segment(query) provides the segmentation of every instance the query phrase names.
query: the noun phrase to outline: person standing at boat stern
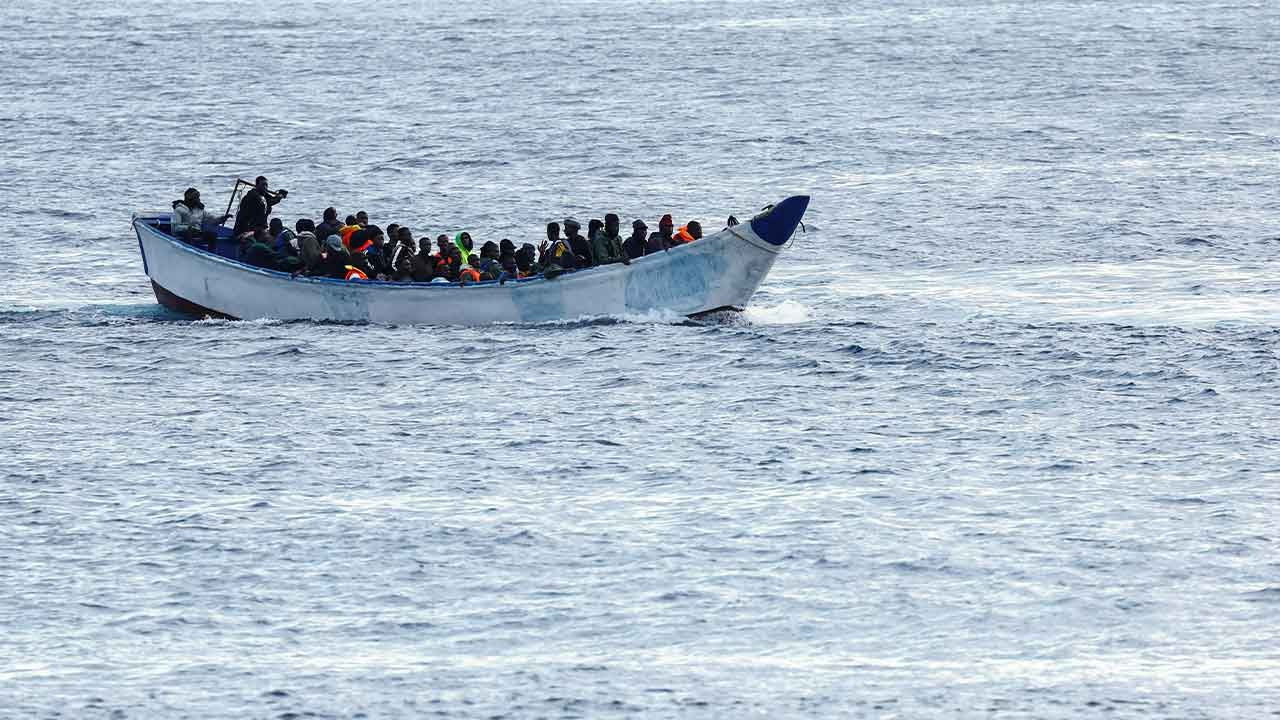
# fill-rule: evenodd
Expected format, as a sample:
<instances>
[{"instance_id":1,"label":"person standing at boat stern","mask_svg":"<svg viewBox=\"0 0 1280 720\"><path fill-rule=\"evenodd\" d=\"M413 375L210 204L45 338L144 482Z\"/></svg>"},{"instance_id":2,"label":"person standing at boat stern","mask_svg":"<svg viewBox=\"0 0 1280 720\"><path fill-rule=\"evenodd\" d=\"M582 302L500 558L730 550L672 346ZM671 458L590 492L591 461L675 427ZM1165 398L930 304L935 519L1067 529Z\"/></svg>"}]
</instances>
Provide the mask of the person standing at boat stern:
<instances>
[{"instance_id":1,"label":"person standing at boat stern","mask_svg":"<svg viewBox=\"0 0 1280 720\"><path fill-rule=\"evenodd\" d=\"M264 176L258 176L255 180L255 186L243 196L237 210L234 231L236 235L249 230L255 230L260 227L264 228L268 226L269 216L273 207L288 195L288 191L283 189L274 193L269 190L268 179Z\"/></svg>"}]
</instances>

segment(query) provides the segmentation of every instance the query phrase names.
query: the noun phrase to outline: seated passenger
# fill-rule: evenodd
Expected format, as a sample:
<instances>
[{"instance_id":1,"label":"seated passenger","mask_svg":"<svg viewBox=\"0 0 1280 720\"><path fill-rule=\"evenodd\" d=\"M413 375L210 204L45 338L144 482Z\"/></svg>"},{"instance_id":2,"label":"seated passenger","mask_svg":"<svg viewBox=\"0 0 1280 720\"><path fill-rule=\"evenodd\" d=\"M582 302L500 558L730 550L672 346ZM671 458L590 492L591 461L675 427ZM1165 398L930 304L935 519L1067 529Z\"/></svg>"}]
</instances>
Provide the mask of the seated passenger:
<instances>
[{"instance_id":1,"label":"seated passenger","mask_svg":"<svg viewBox=\"0 0 1280 720\"><path fill-rule=\"evenodd\" d=\"M326 240L321 249L319 260L315 266L307 272L312 276L326 277L338 279L345 279L347 265L349 258L349 253L343 244L340 235L332 234Z\"/></svg>"},{"instance_id":2,"label":"seated passenger","mask_svg":"<svg viewBox=\"0 0 1280 720\"><path fill-rule=\"evenodd\" d=\"M473 255L473 267L478 270L483 280L497 280L501 278L503 271L499 258L498 245L489 240L482 247L478 261Z\"/></svg>"},{"instance_id":3,"label":"seated passenger","mask_svg":"<svg viewBox=\"0 0 1280 720\"><path fill-rule=\"evenodd\" d=\"M396 281L407 282L414 280L414 260L417 255L417 248L410 229L406 227L398 227L396 242L389 251L388 264L391 279Z\"/></svg>"},{"instance_id":4,"label":"seated passenger","mask_svg":"<svg viewBox=\"0 0 1280 720\"><path fill-rule=\"evenodd\" d=\"M631 235L624 243L624 249L629 259L636 259L646 254L646 248L648 235L647 231L647 227L642 220L636 219L633 223L633 231Z\"/></svg>"},{"instance_id":5,"label":"seated passenger","mask_svg":"<svg viewBox=\"0 0 1280 720\"><path fill-rule=\"evenodd\" d=\"M576 257L568 240L560 237L560 227L558 223L552 222L547 225L547 240L540 245L539 263L544 273L553 273L550 278L567 270L571 270L577 267Z\"/></svg>"},{"instance_id":6,"label":"seated passenger","mask_svg":"<svg viewBox=\"0 0 1280 720\"><path fill-rule=\"evenodd\" d=\"M686 244L702 237L702 233L700 225L697 221L691 221L686 225L680 227L673 236L673 242L676 244Z\"/></svg>"},{"instance_id":7,"label":"seated passenger","mask_svg":"<svg viewBox=\"0 0 1280 720\"><path fill-rule=\"evenodd\" d=\"M271 241L267 229L264 225L249 234L249 242L245 245L241 257L241 261L256 267L273 270L277 269L277 256L271 246Z\"/></svg>"},{"instance_id":8,"label":"seated passenger","mask_svg":"<svg viewBox=\"0 0 1280 720\"><path fill-rule=\"evenodd\" d=\"M321 243L331 235L340 235L340 231L344 224L338 221L336 208L329 207L324 210L321 224L316 227L314 231L317 237L321 239Z\"/></svg>"},{"instance_id":9,"label":"seated passenger","mask_svg":"<svg viewBox=\"0 0 1280 720\"><path fill-rule=\"evenodd\" d=\"M536 261L535 256L536 250L532 244L528 243L524 243L514 254L518 278L530 277L539 273L541 269Z\"/></svg>"},{"instance_id":10,"label":"seated passenger","mask_svg":"<svg viewBox=\"0 0 1280 720\"><path fill-rule=\"evenodd\" d=\"M434 279L436 267L439 257L431 252L432 246L428 238L424 238L413 260L413 278L415 282L429 282Z\"/></svg>"},{"instance_id":11,"label":"seated passenger","mask_svg":"<svg viewBox=\"0 0 1280 720\"><path fill-rule=\"evenodd\" d=\"M305 268L309 270L318 263L322 242L316 234L316 226L312 220L303 218L296 221L295 225L298 247L298 255Z\"/></svg>"},{"instance_id":12,"label":"seated passenger","mask_svg":"<svg viewBox=\"0 0 1280 720\"><path fill-rule=\"evenodd\" d=\"M595 254L594 238L598 231L602 228L604 224L601 220L593 218L589 220L587 228L586 238L591 252L592 266L601 264L600 260Z\"/></svg>"},{"instance_id":13,"label":"seated passenger","mask_svg":"<svg viewBox=\"0 0 1280 720\"><path fill-rule=\"evenodd\" d=\"M278 218L271 218L268 233L272 240L272 248L279 257L298 257L299 253L297 236L294 231L284 227L283 222Z\"/></svg>"},{"instance_id":14,"label":"seated passenger","mask_svg":"<svg viewBox=\"0 0 1280 720\"><path fill-rule=\"evenodd\" d=\"M472 259L471 255L474 247L472 238L467 231L458 232L453 241L453 245L458 250L462 264L470 263Z\"/></svg>"},{"instance_id":15,"label":"seated passenger","mask_svg":"<svg viewBox=\"0 0 1280 720\"><path fill-rule=\"evenodd\" d=\"M442 277L449 281L456 279L460 270L462 263L460 251L449 239L447 235L442 234L437 237L437 262L434 272L434 277Z\"/></svg>"},{"instance_id":16,"label":"seated passenger","mask_svg":"<svg viewBox=\"0 0 1280 720\"><path fill-rule=\"evenodd\" d=\"M589 242L579 232L581 226L574 218L570 217L563 221L565 238L573 252L575 261L575 268L586 268L594 265Z\"/></svg>"},{"instance_id":17,"label":"seated passenger","mask_svg":"<svg viewBox=\"0 0 1280 720\"><path fill-rule=\"evenodd\" d=\"M340 228L338 232L345 246L350 250L350 239L353 234L363 228L357 224L356 219L354 215L348 215L345 224Z\"/></svg>"},{"instance_id":18,"label":"seated passenger","mask_svg":"<svg viewBox=\"0 0 1280 720\"><path fill-rule=\"evenodd\" d=\"M591 252L596 264L601 265L616 263L630 264L630 260L623 248L623 244L619 234L619 219L616 214L610 213L605 216L604 224L591 236Z\"/></svg>"},{"instance_id":19,"label":"seated passenger","mask_svg":"<svg viewBox=\"0 0 1280 720\"><path fill-rule=\"evenodd\" d=\"M384 280L389 278L389 269L387 265L387 259L383 251L385 239L381 229L375 225L371 225L354 233L350 237L350 246L352 257L352 264L357 266L366 273L368 279L375 279Z\"/></svg>"},{"instance_id":20,"label":"seated passenger","mask_svg":"<svg viewBox=\"0 0 1280 720\"><path fill-rule=\"evenodd\" d=\"M366 211L361 210L357 212L355 216L356 224L363 228L369 227L369 217Z\"/></svg>"},{"instance_id":21,"label":"seated passenger","mask_svg":"<svg viewBox=\"0 0 1280 720\"><path fill-rule=\"evenodd\" d=\"M463 285L479 282L483 279L478 269L474 268L469 262L462 266L458 276L458 282Z\"/></svg>"},{"instance_id":22,"label":"seated passenger","mask_svg":"<svg viewBox=\"0 0 1280 720\"><path fill-rule=\"evenodd\" d=\"M199 191L194 188L186 188L182 200L172 201L171 231L174 236L189 243L208 247L212 252L216 247L216 234L212 226L224 223L231 215L226 215L216 218L208 215L201 200Z\"/></svg>"},{"instance_id":23,"label":"seated passenger","mask_svg":"<svg viewBox=\"0 0 1280 720\"><path fill-rule=\"evenodd\" d=\"M673 245L672 233L673 223L671 215L666 214L659 220L659 230L649 236L646 246L646 254L665 251L670 249Z\"/></svg>"}]
</instances>

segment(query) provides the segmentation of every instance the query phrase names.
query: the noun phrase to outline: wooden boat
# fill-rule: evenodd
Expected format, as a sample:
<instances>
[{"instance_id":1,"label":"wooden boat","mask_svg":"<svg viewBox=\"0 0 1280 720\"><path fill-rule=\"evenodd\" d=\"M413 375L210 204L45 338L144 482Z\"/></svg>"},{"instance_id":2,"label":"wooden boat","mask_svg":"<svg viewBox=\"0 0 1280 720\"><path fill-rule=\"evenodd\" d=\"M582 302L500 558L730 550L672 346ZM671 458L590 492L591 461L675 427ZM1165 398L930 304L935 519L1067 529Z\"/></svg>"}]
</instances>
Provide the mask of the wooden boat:
<instances>
[{"instance_id":1,"label":"wooden boat","mask_svg":"<svg viewBox=\"0 0 1280 720\"><path fill-rule=\"evenodd\" d=\"M664 252L647 255L626 264L613 264L565 273L551 280L541 276L503 282L491 281L464 285L454 284L340 280L299 276L251 266L236 260L229 234L224 230L218 253L189 244L171 235L168 213L138 214L133 219L144 267L160 304L188 315L241 319L273 319L398 324L445 324L530 323L664 312L691 315L745 307L797 227L809 203L808 196L792 196L775 205L750 220Z\"/></svg>"}]
</instances>

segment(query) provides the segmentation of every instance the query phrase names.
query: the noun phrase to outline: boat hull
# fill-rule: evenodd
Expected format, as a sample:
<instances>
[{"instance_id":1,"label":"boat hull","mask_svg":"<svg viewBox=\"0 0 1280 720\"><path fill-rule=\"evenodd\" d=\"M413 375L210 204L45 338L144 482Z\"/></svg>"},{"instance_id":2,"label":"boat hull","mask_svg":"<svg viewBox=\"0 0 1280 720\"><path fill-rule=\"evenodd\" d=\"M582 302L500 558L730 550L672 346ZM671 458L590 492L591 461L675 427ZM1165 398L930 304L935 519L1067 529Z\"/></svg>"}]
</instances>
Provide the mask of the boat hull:
<instances>
[{"instance_id":1,"label":"boat hull","mask_svg":"<svg viewBox=\"0 0 1280 720\"><path fill-rule=\"evenodd\" d=\"M189 245L162 231L164 215L135 216L134 223L146 271L160 304L186 314L241 319L270 319L398 324L443 324L536 323L589 317L634 315L657 312L693 315L720 309L744 307L770 270L781 248L775 238L763 239L746 223L668 251L644 256L627 265L614 264L568 273L550 281L542 277L502 283L490 282L470 285L337 280L303 277L253 267Z\"/></svg>"}]
</instances>

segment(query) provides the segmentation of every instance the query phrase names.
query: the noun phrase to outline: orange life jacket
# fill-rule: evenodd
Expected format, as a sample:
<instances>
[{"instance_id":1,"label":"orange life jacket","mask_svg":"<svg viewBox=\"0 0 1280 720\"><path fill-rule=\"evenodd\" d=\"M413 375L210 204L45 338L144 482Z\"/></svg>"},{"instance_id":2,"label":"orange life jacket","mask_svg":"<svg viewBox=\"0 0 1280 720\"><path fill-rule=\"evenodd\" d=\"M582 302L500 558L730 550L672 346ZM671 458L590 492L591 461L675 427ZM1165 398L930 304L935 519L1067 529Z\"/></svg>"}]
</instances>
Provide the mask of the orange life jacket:
<instances>
[{"instance_id":1,"label":"orange life jacket","mask_svg":"<svg viewBox=\"0 0 1280 720\"><path fill-rule=\"evenodd\" d=\"M367 240L360 246L355 248L351 248L351 252L364 252L373 246L373 242L371 240Z\"/></svg>"},{"instance_id":2,"label":"orange life jacket","mask_svg":"<svg viewBox=\"0 0 1280 720\"><path fill-rule=\"evenodd\" d=\"M459 282L466 281L475 282L479 282L481 279L480 273L472 267L466 267L461 270L459 276Z\"/></svg>"},{"instance_id":3,"label":"orange life jacket","mask_svg":"<svg viewBox=\"0 0 1280 720\"><path fill-rule=\"evenodd\" d=\"M345 267L346 271L345 280L368 280L368 276L361 270L353 266L347 265Z\"/></svg>"},{"instance_id":4,"label":"orange life jacket","mask_svg":"<svg viewBox=\"0 0 1280 720\"><path fill-rule=\"evenodd\" d=\"M688 231L686 226L680 226L673 235L673 241L677 243L682 244L693 242L695 239Z\"/></svg>"},{"instance_id":5,"label":"orange life jacket","mask_svg":"<svg viewBox=\"0 0 1280 720\"><path fill-rule=\"evenodd\" d=\"M347 225L340 228L338 232L341 237L344 247L350 248L350 238L353 233L361 229L359 225Z\"/></svg>"}]
</instances>

